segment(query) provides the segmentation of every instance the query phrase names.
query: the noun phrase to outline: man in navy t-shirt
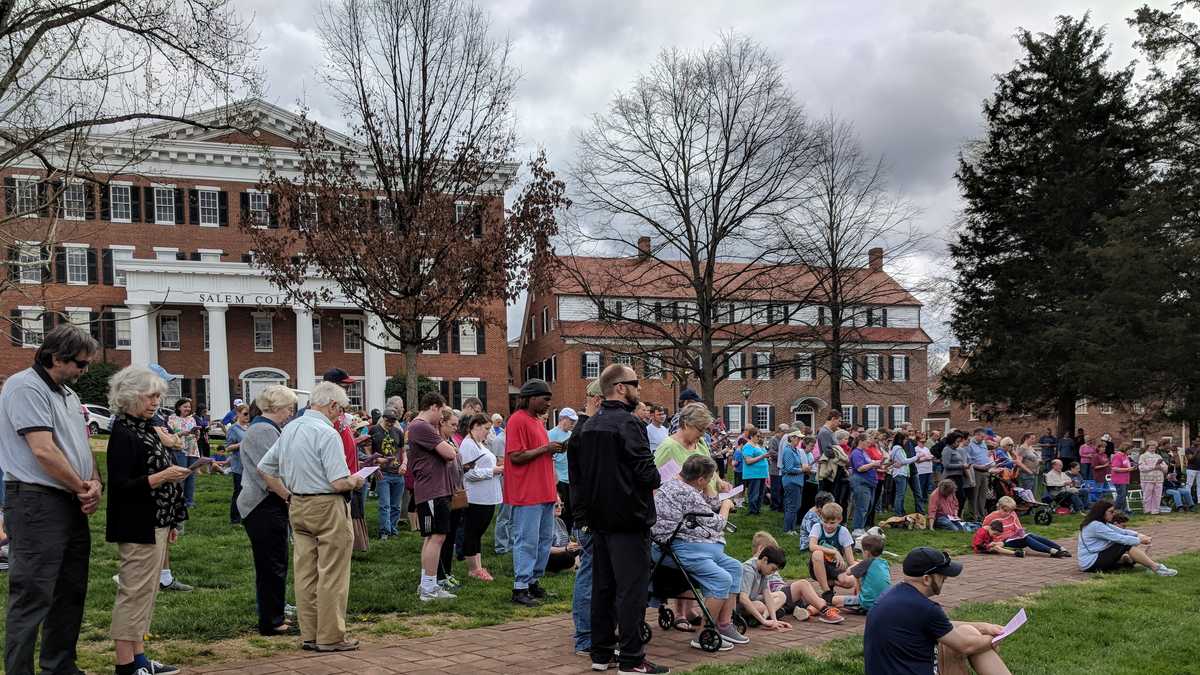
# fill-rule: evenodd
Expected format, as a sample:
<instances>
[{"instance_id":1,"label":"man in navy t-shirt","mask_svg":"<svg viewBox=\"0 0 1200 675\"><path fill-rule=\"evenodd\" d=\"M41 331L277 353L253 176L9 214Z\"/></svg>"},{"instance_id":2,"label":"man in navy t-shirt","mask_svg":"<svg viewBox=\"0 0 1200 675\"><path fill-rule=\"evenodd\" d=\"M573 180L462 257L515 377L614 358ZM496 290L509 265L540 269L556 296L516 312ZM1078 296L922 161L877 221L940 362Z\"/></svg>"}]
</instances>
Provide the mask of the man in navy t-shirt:
<instances>
[{"instance_id":1,"label":"man in navy t-shirt","mask_svg":"<svg viewBox=\"0 0 1200 675\"><path fill-rule=\"evenodd\" d=\"M962 572L961 564L953 562L948 554L928 547L919 547L908 553L903 564L904 579L882 594L868 615L864 638L865 671L872 675L935 675L938 649L943 651L943 662L966 659L979 675L1010 674L1009 670L993 647L992 637L1000 634L1004 628L993 624L950 621L941 606L930 599L940 593L947 578L956 577Z\"/></svg>"}]
</instances>

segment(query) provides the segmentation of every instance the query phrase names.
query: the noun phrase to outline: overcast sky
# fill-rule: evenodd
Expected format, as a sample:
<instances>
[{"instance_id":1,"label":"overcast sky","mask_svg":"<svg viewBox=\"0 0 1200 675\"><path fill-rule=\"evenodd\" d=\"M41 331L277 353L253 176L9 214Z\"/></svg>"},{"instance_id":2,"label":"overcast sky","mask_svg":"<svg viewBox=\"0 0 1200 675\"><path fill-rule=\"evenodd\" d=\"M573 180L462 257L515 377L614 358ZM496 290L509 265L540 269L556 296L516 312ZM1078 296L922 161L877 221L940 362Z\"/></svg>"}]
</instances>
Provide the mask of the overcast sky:
<instances>
[{"instance_id":1,"label":"overcast sky","mask_svg":"<svg viewBox=\"0 0 1200 675\"><path fill-rule=\"evenodd\" d=\"M721 31L732 30L760 41L781 60L793 91L814 119L832 114L854 123L868 151L883 156L892 169L892 186L920 208L919 226L931 235L932 249L915 271L921 273L940 263L959 205L953 174L960 145L982 134L981 103L994 90L994 74L1010 70L1019 53L1013 36L1018 27L1051 32L1056 14L1080 15L1090 10L1095 23L1107 27L1115 67L1134 60L1133 33L1124 22L1141 2L1042 0L858 0L849 3L687 0L507 0L480 3L491 12L495 34L511 39L516 65L522 75L516 98L517 123L528 157L539 145L547 148L552 165L565 169L575 154L575 136L593 113L604 111L616 91L625 89L664 47L699 49L711 44ZM239 0L256 16L269 101L290 109L303 100L322 122L344 130L339 112L325 93L316 74L323 57L313 18L322 0ZM942 320L926 311L925 329L945 346ZM510 308L510 338L519 332L521 307Z\"/></svg>"}]
</instances>

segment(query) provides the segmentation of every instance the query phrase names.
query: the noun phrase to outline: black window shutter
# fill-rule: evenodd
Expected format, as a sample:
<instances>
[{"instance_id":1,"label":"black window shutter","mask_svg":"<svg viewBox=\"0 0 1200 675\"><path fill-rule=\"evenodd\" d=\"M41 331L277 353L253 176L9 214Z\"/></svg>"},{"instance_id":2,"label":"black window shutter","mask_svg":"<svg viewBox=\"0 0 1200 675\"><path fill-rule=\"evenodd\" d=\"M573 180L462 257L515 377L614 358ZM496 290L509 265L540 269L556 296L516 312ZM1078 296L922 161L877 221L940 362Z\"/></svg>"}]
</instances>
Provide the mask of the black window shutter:
<instances>
[{"instance_id":1,"label":"black window shutter","mask_svg":"<svg viewBox=\"0 0 1200 675\"><path fill-rule=\"evenodd\" d=\"M144 222L149 223L157 223L157 215L155 195L155 188L151 187L143 187L143 200Z\"/></svg>"},{"instance_id":2,"label":"black window shutter","mask_svg":"<svg viewBox=\"0 0 1200 675\"><path fill-rule=\"evenodd\" d=\"M52 278L51 275L54 271L52 267L56 261L52 258L53 251L51 247L44 245L40 247L40 259L41 273L40 275L41 283L45 284L50 282Z\"/></svg>"},{"instance_id":3,"label":"black window shutter","mask_svg":"<svg viewBox=\"0 0 1200 675\"><path fill-rule=\"evenodd\" d=\"M252 257L250 253L245 253L241 255L241 262L249 265L252 261Z\"/></svg>"},{"instance_id":4,"label":"black window shutter","mask_svg":"<svg viewBox=\"0 0 1200 675\"><path fill-rule=\"evenodd\" d=\"M55 281L58 283L66 283L67 279L66 248L61 246L54 246L54 261Z\"/></svg>"},{"instance_id":5,"label":"black window shutter","mask_svg":"<svg viewBox=\"0 0 1200 675\"><path fill-rule=\"evenodd\" d=\"M186 252L182 251L176 251L176 260L181 261L186 261L188 258Z\"/></svg>"},{"instance_id":6,"label":"black window shutter","mask_svg":"<svg viewBox=\"0 0 1200 675\"><path fill-rule=\"evenodd\" d=\"M55 313L48 310L43 310L42 318L44 334L48 333L55 327L57 315Z\"/></svg>"},{"instance_id":7,"label":"black window shutter","mask_svg":"<svg viewBox=\"0 0 1200 675\"><path fill-rule=\"evenodd\" d=\"M460 326L460 322L456 320L450 323L450 353L460 353L461 349L459 328Z\"/></svg>"},{"instance_id":8,"label":"black window shutter","mask_svg":"<svg viewBox=\"0 0 1200 675\"><path fill-rule=\"evenodd\" d=\"M192 398L193 384L193 380L186 378L181 378L181 392L183 397L191 399ZM193 400L193 411L195 407L195 403Z\"/></svg>"},{"instance_id":9,"label":"black window shutter","mask_svg":"<svg viewBox=\"0 0 1200 675\"><path fill-rule=\"evenodd\" d=\"M450 353L449 348L449 336L444 322L440 322L438 325L438 351L443 354Z\"/></svg>"},{"instance_id":10,"label":"black window shutter","mask_svg":"<svg viewBox=\"0 0 1200 675\"><path fill-rule=\"evenodd\" d=\"M268 228L278 228L279 224L277 202L274 195L269 194L267 195L268 209Z\"/></svg>"},{"instance_id":11,"label":"black window shutter","mask_svg":"<svg viewBox=\"0 0 1200 675\"><path fill-rule=\"evenodd\" d=\"M878 356L883 362L881 365L881 375L883 379L894 380L895 378L892 355L888 354Z\"/></svg>"},{"instance_id":12,"label":"black window shutter","mask_svg":"<svg viewBox=\"0 0 1200 675\"><path fill-rule=\"evenodd\" d=\"M581 353L581 377L587 379L587 353Z\"/></svg>"},{"instance_id":13,"label":"black window shutter","mask_svg":"<svg viewBox=\"0 0 1200 675\"><path fill-rule=\"evenodd\" d=\"M110 249L106 249L101 252L102 281L106 285L114 285L114 272L113 251Z\"/></svg>"},{"instance_id":14,"label":"black window shutter","mask_svg":"<svg viewBox=\"0 0 1200 675\"><path fill-rule=\"evenodd\" d=\"M776 356L774 352L768 353L768 374L769 378L774 378L776 374Z\"/></svg>"},{"instance_id":15,"label":"black window shutter","mask_svg":"<svg viewBox=\"0 0 1200 675\"><path fill-rule=\"evenodd\" d=\"M722 419L725 427L728 431L731 422L730 417L729 411L730 409L728 405L722 407Z\"/></svg>"},{"instance_id":16,"label":"black window shutter","mask_svg":"<svg viewBox=\"0 0 1200 675\"><path fill-rule=\"evenodd\" d=\"M102 342L102 326L100 320L100 314L96 312L89 312L89 324L88 324L91 336L98 342Z\"/></svg>"},{"instance_id":17,"label":"black window shutter","mask_svg":"<svg viewBox=\"0 0 1200 675\"><path fill-rule=\"evenodd\" d=\"M767 426L769 430L774 431L776 427L775 426L775 405L769 405L767 413L768 411L767 417L768 421Z\"/></svg>"},{"instance_id":18,"label":"black window shutter","mask_svg":"<svg viewBox=\"0 0 1200 675\"><path fill-rule=\"evenodd\" d=\"M242 224L246 225L250 224L248 220L249 218L249 192L244 191L239 193L240 203L239 219Z\"/></svg>"},{"instance_id":19,"label":"black window shutter","mask_svg":"<svg viewBox=\"0 0 1200 675\"><path fill-rule=\"evenodd\" d=\"M808 366L809 370L809 374L812 379L817 379L817 364L816 355L813 353L809 353L807 356Z\"/></svg>"},{"instance_id":20,"label":"black window shutter","mask_svg":"<svg viewBox=\"0 0 1200 675\"><path fill-rule=\"evenodd\" d=\"M476 323L476 332L477 354L486 354L486 339L484 323L480 321Z\"/></svg>"},{"instance_id":21,"label":"black window shutter","mask_svg":"<svg viewBox=\"0 0 1200 675\"><path fill-rule=\"evenodd\" d=\"M188 257L190 261L201 261L201 256L199 252L195 251L190 253Z\"/></svg>"},{"instance_id":22,"label":"black window shutter","mask_svg":"<svg viewBox=\"0 0 1200 675\"><path fill-rule=\"evenodd\" d=\"M439 388L440 392L444 399L448 402L450 401L450 384L447 380L443 380L439 382Z\"/></svg>"},{"instance_id":23,"label":"black window shutter","mask_svg":"<svg viewBox=\"0 0 1200 675\"><path fill-rule=\"evenodd\" d=\"M15 196L16 190L16 182L14 177L4 177L4 189L3 193L4 203L4 210L7 215L13 215L16 208L16 200Z\"/></svg>"},{"instance_id":24,"label":"black window shutter","mask_svg":"<svg viewBox=\"0 0 1200 675\"><path fill-rule=\"evenodd\" d=\"M888 420L887 425L889 429L894 429L896 425L895 414L894 415L895 410L893 406L887 406L888 414L887 418Z\"/></svg>"},{"instance_id":25,"label":"black window shutter","mask_svg":"<svg viewBox=\"0 0 1200 675\"><path fill-rule=\"evenodd\" d=\"M98 258L96 249L90 246L87 250L87 263L88 283L94 285L98 283Z\"/></svg>"},{"instance_id":26,"label":"black window shutter","mask_svg":"<svg viewBox=\"0 0 1200 675\"><path fill-rule=\"evenodd\" d=\"M906 381L910 380L909 363L909 355L903 355L902 360L904 380Z\"/></svg>"},{"instance_id":27,"label":"black window shutter","mask_svg":"<svg viewBox=\"0 0 1200 675\"><path fill-rule=\"evenodd\" d=\"M205 405L207 408L207 381L202 378L197 378L195 387L196 391L196 405Z\"/></svg>"},{"instance_id":28,"label":"black window shutter","mask_svg":"<svg viewBox=\"0 0 1200 675\"><path fill-rule=\"evenodd\" d=\"M462 409L462 386L460 381L455 381L452 385L452 402L451 407L455 409Z\"/></svg>"},{"instance_id":29,"label":"black window shutter","mask_svg":"<svg viewBox=\"0 0 1200 675\"><path fill-rule=\"evenodd\" d=\"M218 193L218 206L219 226L229 226L228 203L228 193L223 191Z\"/></svg>"},{"instance_id":30,"label":"black window shutter","mask_svg":"<svg viewBox=\"0 0 1200 675\"><path fill-rule=\"evenodd\" d=\"M888 327L887 308L880 308L881 317L881 321L880 325L883 327Z\"/></svg>"},{"instance_id":31,"label":"black window shutter","mask_svg":"<svg viewBox=\"0 0 1200 675\"><path fill-rule=\"evenodd\" d=\"M97 220L96 195L96 186L89 183L84 183L85 209L85 218L88 220Z\"/></svg>"},{"instance_id":32,"label":"black window shutter","mask_svg":"<svg viewBox=\"0 0 1200 675\"><path fill-rule=\"evenodd\" d=\"M10 340L14 346L21 346L23 342L22 315L20 310L12 309L9 314L10 326Z\"/></svg>"},{"instance_id":33,"label":"black window shutter","mask_svg":"<svg viewBox=\"0 0 1200 675\"><path fill-rule=\"evenodd\" d=\"M104 347L109 348L116 348L116 330L115 317L113 312L103 312L100 316L100 322L101 342Z\"/></svg>"},{"instance_id":34,"label":"black window shutter","mask_svg":"<svg viewBox=\"0 0 1200 675\"><path fill-rule=\"evenodd\" d=\"M605 365L604 352L603 354L602 350L599 354L599 368L602 373Z\"/></svg>"},{"instance_id":35,"label":"black window shutter","mask_svg":"<svg viewBox=\"0 0 1200 675\"><path fill-rule=\"evenodd\" d=\"M100 209L99 216L100 220L107 221L111 221L111 216L110 193L112 188L108 185L103 185L99 187L100 195Z\"/></svg>"},{"instance_id":36,"label":"black window shutter","mask_svg":"<svg viewBox=\"0 0 1200 675\"><path fill-rule=\"evenodd\" d=\"M193 188L188 190L188 217L190 225L200 225L199 213L198 194L198 189Z\"/></svg>"},{"instance_id":37,"label":"black window shutter","mask_svg":"<svg viewBox=\"0 0 1200 675\"><path fill-rule=\"evenodd\" d=\"M805 359L803 353L799 354L796 354L794 363L793 364L793 375L795 379L800 380L803 374L802 371L805 365Z\"/></svg>"},{"instance_id":38,"label":"black window shutter","mask_svg":"<svg viewBox=\"0 0 1200 675\"><path fill-rule=\"evenodd\" d=\"M174 188L174 195L175 224L184 224L184 214L185 210L184 199L184 190L181 188Z\"/></svg>"},{"instance_id":39,"label":"black window shutter","mask_svg":"<svg viewBox=\"0 0 1200 675\"><path fill-rule=\"evenodd\" d=\"M130 218L131 222L152 222L152 219L143 219L142 208L142 193L140 188L136 186L129 186L130 198Z\"/></svg>"},{"instance_id":40,"label":"black window shutter","mask_svg":"<svg viewBox=\"0 0 1200 675\"><path fill-rule=\"evenodd\" d=\"M753 352L748 352L751 359L751 379L757 379L759 375L759 367L758 362L757 353Z\"/></svg>"},{"instance_id":41,"label":"black window shutter","mask_svg":"<svg viewBox=\"0 0 1200 675\"><path fill-rule=\"evenodd\" d=\"M483 411L488 411L487 385L486 381L482 380L478 382L478 397L482 404Z\"/></svg>"},{"instance_id":42,"label":"black window shutter","mask_svg":"<svg viewBox=\"0 0 1200 675\"><path fill-rule=\"evenodd\" d=\"M51 184L44 181L38 183L37 187L38 201L38 215L42 217L47 217L50 215L51 201ZM57 206L59 200L55 200Z\"/></svg>"}]
</instances>

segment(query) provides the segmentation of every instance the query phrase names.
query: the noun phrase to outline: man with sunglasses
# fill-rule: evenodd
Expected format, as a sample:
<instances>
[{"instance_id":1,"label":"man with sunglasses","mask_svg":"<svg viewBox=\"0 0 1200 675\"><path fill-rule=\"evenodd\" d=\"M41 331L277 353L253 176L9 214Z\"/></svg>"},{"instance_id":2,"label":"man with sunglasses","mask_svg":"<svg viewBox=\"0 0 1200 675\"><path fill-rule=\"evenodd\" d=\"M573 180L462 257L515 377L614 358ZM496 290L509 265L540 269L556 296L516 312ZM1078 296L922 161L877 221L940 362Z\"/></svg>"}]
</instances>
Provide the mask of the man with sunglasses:
<instances>
[{"instance_id":1,"label":"man with sunglasses","mask_svg":"<svg viewBox=\"0 0 1200 675\"><path fill-rule=\"evenodd\" d=\"M102 487L99 474L90 449L80 399L69 386L86 372L99 347L94 339L80 328L65 322L46 333L36 353L33 366L9 377L0 391L0 464L6 480L6 525L11 539L5 651L5 672L15 675L33 675L35 645L41 628L40 673L80 673L74 662L87 589L91 540L87 520L98 508Z\"/></svg>"},{"instance_id":2,"label":"man with sunglasses","mask_svg":"<svg viewBox=\"0 0 1200 675\"><path fill-rule=\"evenodd\" d=\"M961 575L963 565L952 561L948 553L927 547L917 547L906 556L903 563L904 579L883 593L868 614L864 637L865 671L874 675L932 675L936 672L966 672L964 660L980 675L1006 675L1011 673L993 647L992 638L1003 633L1003 627L991 623L950 621L941 606L930 599L940 593L947 579ZM938 656L941 651L940 667Z\"/></svg>"}]
</instances>

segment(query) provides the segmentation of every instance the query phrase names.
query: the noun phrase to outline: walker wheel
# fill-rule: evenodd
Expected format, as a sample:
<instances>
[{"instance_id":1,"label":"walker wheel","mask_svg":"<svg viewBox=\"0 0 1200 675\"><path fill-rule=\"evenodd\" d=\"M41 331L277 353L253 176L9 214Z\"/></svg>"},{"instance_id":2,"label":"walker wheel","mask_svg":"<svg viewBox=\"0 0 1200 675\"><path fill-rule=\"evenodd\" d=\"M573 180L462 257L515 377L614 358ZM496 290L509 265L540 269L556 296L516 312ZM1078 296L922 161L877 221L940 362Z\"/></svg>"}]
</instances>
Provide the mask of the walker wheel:
<instances>
[{"instance_id":1,"label":"walker wheel","mask_svg":"<svg viewBox=\"0 0 1200 675\"><path fill-rule=\"evenodd\" d=\"M722 643L721 637L717 631L711 628L705 628L699 635L698 641L702 649L707 652L715 652L719 651Z\"/></svg>"},{"instance_id":2,"label":"walker wheel","mask_svg":"<svg viewBox=\"0 0 1200 675\"><path fill-rule=\"evenodd\" d=\"M639 632L639 636L643 644L650 642L652 637L652 631L648 623L642 622Z\"/></svg>"},{"instance_id":3,"label":"walker wheel","mask_svg":"<svg viewBox=\"0 0 1200 675\"><path fill-rule=\"evenodd\" d=\"M665 607L660 607L658 614L658 625L664 630L670 630L674 624L674 614L672 610Z\"/></svg>"},{"instance_id":4,"label":"walker wheel","mask_svg":"<svg viewBox=\"0 0 1200 675\"><path fill-rule=\"evenodd\" d=\"M738 633L744 635L748 629L748 625L744 616L739 612L734 612L733 615L732 622Z\"/></svg>"},{"instance_id":5,"label":"walker wheel","mask_svg":"<svg viewBox=\"0 0 1200 675\"><path fill-rule=\"evenodd\" d=\"M1050 525L1053 520L1053 511L1048 508L1039 508L1034 514L1034 522L1039 525L1044 526Z\"/></svg>"}]
</instances>

